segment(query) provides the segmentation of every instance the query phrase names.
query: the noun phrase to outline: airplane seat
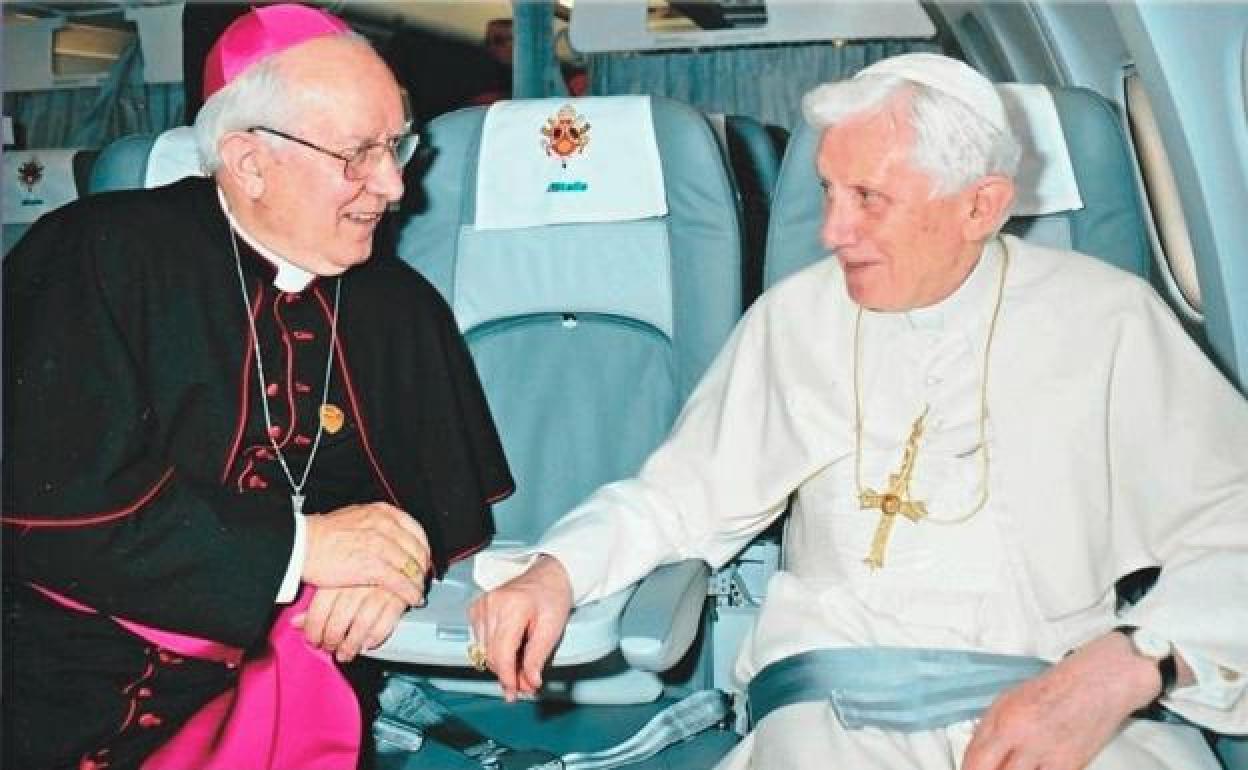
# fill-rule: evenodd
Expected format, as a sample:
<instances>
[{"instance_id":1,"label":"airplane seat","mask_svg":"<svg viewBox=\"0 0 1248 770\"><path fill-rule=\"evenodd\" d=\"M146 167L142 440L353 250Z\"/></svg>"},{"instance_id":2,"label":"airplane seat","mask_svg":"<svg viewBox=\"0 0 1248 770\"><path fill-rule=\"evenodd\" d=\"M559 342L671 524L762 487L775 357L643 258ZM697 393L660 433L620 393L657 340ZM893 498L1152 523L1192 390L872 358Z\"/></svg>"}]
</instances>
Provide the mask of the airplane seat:
<instances>
[{"instance_id":1,"label":"airplane seat","mask_svg":"<svg viewBox=\"0 0 1248 770\"><path fill-rule=\"evenodd\" d=\"M78 148L50 148L46 149L5 150L3 154L4 186L2 193L3 207L2 253L6 255L36 220L44 214L86 194L89 188L88 181L91 168L98 154L98 150Z\"/></svg>"},{"instance_id":2,"label":"airplane seat","mask_svg":"<svg viewBox=\"0 0 1248 770\"><path fill-rule=\"evenodd\" d=\"M1082 87L1046 88L1054 103L1069 164L1083 206L1048 209L1039 201L1018 206L1003 231L1034 242L1081 251L1147 279L1152 265L1152 253L1133 157L1114 106L1095 92ZM1018 183L1025 188L1049 173L1053 165L1034 151L1038 146L1035 121L1028 121L1031 133L1024 141L1024 166ZM1004 97L1011 116L1020 112L1018 100ZM1023 93L1035 86L1002 86Z\"/></svg>"},{"instance_id":3,"label":"airplane seat","mask_svg":"<svg viewBox=\"0 0 1248 770\"><path fill-rule=\"evenodd\" d=\"M113 141L101 151L91 170L89 191L93 193L124 189L149 188L165 185L189 176L203 176L192 126L179 126L157 134L138 134L121 137Z\"/></svg>"},{"instance_id":4,"label":"airplane seat","mask_svg":"<svg viewBox=\"0 0 1248 770\"><path fill-rule=\"evenodd\" d=\"M492 548L535 543L552 522L606 482L634 475L650 451L664 438L684 401L732 329L741 312L741 245L735 191L717 142L704 116L686 105L660 97L616 96L507 101L439 116L427 126L428 170L420 182L426 207L401 224L399 255L428 278L450 303L475 362L518 486L514 496L493 506L497 532ZM666 683L658 674L680 661L701 626L709 569L700 561L666 565L631 589L574 610L536 704L502 704L493 678L468 668L466 606L477 593L470 558L458 562L430 589L427 607L409 611L374 658L411 665L406 672L442 689L456 711L523 745L563 753L601 748L611 735L625 737L660 707ZM456 767L457 756L429 745L410 760L438 767ZM603 706L596 717L558 703Z\"/></svg>"},{"instance_id":5,"label":"airplane seat","mask_svg":"<svg viewBox=\"0 0 1248 770\"><path fill-rule=\"evenodd\" d=\"M764 124L751 116L710 113L708 117L725 151L739 195L744 238L743 271L743 306L749 306L761 291L763 260L772 194L789 134L783 127Z\"/></svg>"}]
</instances>

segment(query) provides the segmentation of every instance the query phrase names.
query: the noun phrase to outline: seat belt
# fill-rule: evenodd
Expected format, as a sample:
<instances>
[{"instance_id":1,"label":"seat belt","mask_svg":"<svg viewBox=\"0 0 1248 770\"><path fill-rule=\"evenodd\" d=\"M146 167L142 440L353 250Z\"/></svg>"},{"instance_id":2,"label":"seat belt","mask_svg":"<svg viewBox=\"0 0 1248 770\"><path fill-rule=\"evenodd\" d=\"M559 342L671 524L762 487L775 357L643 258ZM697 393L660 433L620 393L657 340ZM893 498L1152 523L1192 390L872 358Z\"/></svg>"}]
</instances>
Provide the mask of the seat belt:
<instances>
[{"instance_id":1,"label":"seat belt","mask_svg":"<svg viewBox=\"0 0 1248 770\"><path fill-rule=\"evenodd\" d=\"M436 697L436 688L416 678L403 675L394 675L389 678L380 698L381 712L372 729L382 752L386 746L409 752L418 751L426 740L433 740L459 753L486 770L565 770L561 759L555 754L539 750L517 750L484 735L471 725L449 711Z\"/></svg>"},{"instance_id":2,"label":"seat belt","mask_svg":"<svg viewBox=\"0 0 1248 770\"><path fill-rule=\"evenodd\" d=\"M731 713L728 694L715 690L699 691L659 712L634 735L617 745L593 752L577 752L559 756L541 749L515 749L487 736L451 712L437 700L436 688L416 678L397 675L391 677L382 697L383 714L374 725L374 735L381 742L406 751L418 750L424 740L432 740L454 750L487 770L609 770L652 757L667 747L727 721Z\"/></svg>"},{"instance_id":3,"label":"seat belt","mask_svg":"<svg viewBox=\"0 0 1248 770\"><path fill-rule=\"evenodd\" d=\"M1033 657L962 650L883 647L862 648L822 648L799 653L771 663L754 676L747 689L750 730L771 712L801 702L826 702L846 729L855 730L867 727L902 733L931 730L980 717L1001 693L1049 669L1052 663ZM1137 718L1180 724L1189 722L1158 704L1130 715Z\"/></svg>"},{"instance_id":4,"label":"seat belt","mask_svg":"<svg viewBox=\"0 0 1248 770\"><path fill-rule=\"evenodd\" d=\"M632 737L612 747L593 752L565 754L562 758L564 770L608 770L650 758L669 746L687 740L708 729L728 724L732 714L730 696L721 690L701 690L690 695L659 712Z\"/></svg>"}]
</instances>

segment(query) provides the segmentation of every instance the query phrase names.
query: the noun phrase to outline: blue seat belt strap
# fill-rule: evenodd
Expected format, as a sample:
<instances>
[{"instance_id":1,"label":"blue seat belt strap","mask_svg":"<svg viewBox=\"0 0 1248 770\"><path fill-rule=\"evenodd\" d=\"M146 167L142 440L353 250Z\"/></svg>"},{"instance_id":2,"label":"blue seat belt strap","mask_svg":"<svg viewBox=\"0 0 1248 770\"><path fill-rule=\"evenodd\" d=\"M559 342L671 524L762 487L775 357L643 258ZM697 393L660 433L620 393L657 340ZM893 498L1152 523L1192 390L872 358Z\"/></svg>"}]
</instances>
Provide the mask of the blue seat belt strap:
<instances>
[{"instance_id":1,"label":"blue seat belt strap","mask_svg":"<svg viewBox=\"0 0 1248 770\"><path fill-rule=\"evenodd\" d=\"M708 729L725 723L730 715L730 700L726 693L716 690L702 690L694 693L665 709L655 716L632 737L615 746L593 752L564 754L562 758L564 770L606 770L636 763L654 756L668 746L688 739Z\"/></svg>"},{"instance_id":2,"label":"blue seat belt strap","mask_svg":"<svg viewBox=\"0 0 1248 770\"><path fill-rule=\"evenodd\" d=\"M814 701L827 701L847 729L871 727L903 732L913 732L938 728L980 716L1001 692L1045 671L1051 664L1038 658L956 650L881 647L875 648L834 648L813 650L784 658L763 668L748 685L749 716L752 727L773 711L791 704Z\"/></svg>"},{"instance_id":3,"label":"blue seat belt strap","mask_svg":"<svg viewBox=\"0 0 1248 770\"><path fill-rule=\"evenodd\" d=\"M661 711L635 734L621 743L598 751L570 753L561 757L541 749L514 749L477 731L474 727L450 712L437 698L437 689L415 677L395 673L390 677L381 695L382 713L372 728L381 751L419 751L427 737L465 756L485 770L608 770L648 759L674 743L686 740L709 728L725 723L730 718L730 700L726 694L717 690L698 691Z\"/></svg>"}]
</instances>

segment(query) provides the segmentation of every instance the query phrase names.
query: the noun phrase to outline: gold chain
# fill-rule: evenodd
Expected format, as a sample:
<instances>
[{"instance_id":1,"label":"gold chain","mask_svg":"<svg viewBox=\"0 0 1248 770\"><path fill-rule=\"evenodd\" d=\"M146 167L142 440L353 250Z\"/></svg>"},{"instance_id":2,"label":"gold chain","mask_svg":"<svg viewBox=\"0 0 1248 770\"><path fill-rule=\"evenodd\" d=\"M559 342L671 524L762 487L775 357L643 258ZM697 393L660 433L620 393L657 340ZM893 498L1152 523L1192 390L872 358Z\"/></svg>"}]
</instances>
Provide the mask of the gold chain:
<instances>
[{"instance_id":1,"label":"gold chain","mask_svg":"<svg viewBox=\"0 0 1248 770\"><path fill-rule=\"evenodd\" d=\"M969 512L950 518L936 518L929 515L922 520L935 524L950 525L964 523L982 510L988 498L989 474L989 453L986 437L986 429L988 413L987 391L990 353L1004 294L1005 281L1010 257L1008 248L1003 240L999 240L1002 248L1002 262L997 293L985 345L980 392L979 442L978 449L981 455L982 474L979 499ZM860 500L866 492L862 480L862 445L863 423L862 413L860 335L863 311L860 305L856 318L854 334L854 385L855 407L855 475L858 493Z\"/></svg>"}]
</instances>

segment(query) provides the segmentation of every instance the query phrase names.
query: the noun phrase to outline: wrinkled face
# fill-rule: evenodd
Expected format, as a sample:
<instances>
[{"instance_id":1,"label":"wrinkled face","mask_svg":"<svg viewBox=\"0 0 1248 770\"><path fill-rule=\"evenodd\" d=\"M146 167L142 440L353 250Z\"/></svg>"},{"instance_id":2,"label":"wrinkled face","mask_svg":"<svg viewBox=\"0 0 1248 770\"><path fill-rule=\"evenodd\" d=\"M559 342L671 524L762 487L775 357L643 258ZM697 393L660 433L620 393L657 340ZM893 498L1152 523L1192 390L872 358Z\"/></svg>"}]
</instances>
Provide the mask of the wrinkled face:
<instances>
[{"instance_id":1,"label":"wrinkled face","mask_svg":"<svg viewBox=\"0 0 1248 770\"><path fill-rule=\"evenodd\" d=\"M401 170L387 152L373 171L359 181L346 178L343 161L288 140L275 140L267 144L263 190L255 204L263 242L294 263L321 276L337 275L367 259L371 253L375 229L388 203L398 201L403 191ZM339 40L325 39L308 42L284 54L290 84L303 96L294 124L274 127L340 154L349 155L355 149L374 142L384 142L404 132L407 122L398 86L386 65L371 50Z\"/></svg>"},{"instance_id":2,"label":"wrinkled face","mask_svg":"<svg viewBox=\"0 0 1248 770\"><path fill-rule=\"evenodd\" d=\"M912 166L909 159L914 134L898 103L866 115L856 116L823 131L815 164L825 189L825 211L821 235L824 245L835 254L845 274L848 292L854 303L879 311L900 311L934 304L953 293L966 277L979 257L980 245L964 239L964 218L972 204L966 191L938 197L931 195L932 184L926 174Z\"/></svg>"}]
</instances>

